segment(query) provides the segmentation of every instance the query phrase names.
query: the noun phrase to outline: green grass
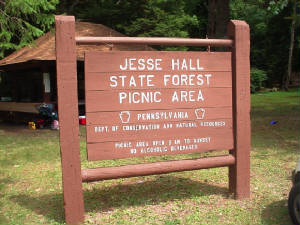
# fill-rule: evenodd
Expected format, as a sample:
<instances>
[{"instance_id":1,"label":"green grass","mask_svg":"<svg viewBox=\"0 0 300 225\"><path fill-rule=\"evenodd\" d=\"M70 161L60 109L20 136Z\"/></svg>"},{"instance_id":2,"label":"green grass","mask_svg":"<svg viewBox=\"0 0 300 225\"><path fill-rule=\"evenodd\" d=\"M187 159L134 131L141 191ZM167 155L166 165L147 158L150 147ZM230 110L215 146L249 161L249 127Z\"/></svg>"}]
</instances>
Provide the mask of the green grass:
<instances>
[{"instance_id":1,"label":"green grass","mask_svg":"<svg viewBox=\"0 0 300 225\"><path fill-rule=\"evenodd\" d=\"M236 201L228 192L227 168L220 168L167 174L144 177L111 180L87 184L83 184L84 194L86 224L161 224L166 225L189 224L260 224L264 225L285 224L291 224L287 208L287 199L291 184L290 178L299 156L299 138L300 134L299 125L299 89L288 92L281 92L259 93L252 96L252 109L251 113L252 127L251 176L251 196L250 200ZM0 224L6 225L31 224L64 224L64 218L58 131L49 130L29 130L21 126L0 124ZM82 167L87 168L102 166L112 166L172 159L193 158L198 156L197 154L117 160L98 162L90 162L86 161L84 129L83 125L81 129ZM270 121L277 121L276 125L271 125Z\"/></svg>"}]
</instances>

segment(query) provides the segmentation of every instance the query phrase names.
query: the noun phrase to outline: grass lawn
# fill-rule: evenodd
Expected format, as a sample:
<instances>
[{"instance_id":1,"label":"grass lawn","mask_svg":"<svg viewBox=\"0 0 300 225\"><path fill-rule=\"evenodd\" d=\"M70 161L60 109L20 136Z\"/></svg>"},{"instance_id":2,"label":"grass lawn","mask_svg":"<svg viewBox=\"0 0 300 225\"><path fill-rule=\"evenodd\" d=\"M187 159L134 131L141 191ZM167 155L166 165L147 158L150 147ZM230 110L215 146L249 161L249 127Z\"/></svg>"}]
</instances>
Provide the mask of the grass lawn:
<instances>
[{"instance_id":1,"label":"grass lawn","mask_svg":"<svg viewBox=\"0 0 300 225\"><path fill-rule=\"evenodd\" d=\"M83 184L84 194L86 224L162 224L166 225L185 224L258 224L269 225L282 224L286 225L291 224L287 208L287 199L291 184L290 178L299 156L299 139L300 135L299 122L299 89L288 92L271 92L252 95L252 110L251 114L252 126L251 175L251 196L250 200L236 201L228 192L228 168L220 168L132 178L111 180L87 184ZM21 126L0 124L0 224L10 225L37 224L64 224L64 217L58 132L50 130L28 130L25 126ZM151 157L132 159L97 162L90 162L86 160L84 129L81 125L82 168L122 165L132 163L140 163L161 160L191 158L200 157L196 154L182 155L163 157ZM273 126L270 121L277 121Z\"/></svg>"}]
</instances>

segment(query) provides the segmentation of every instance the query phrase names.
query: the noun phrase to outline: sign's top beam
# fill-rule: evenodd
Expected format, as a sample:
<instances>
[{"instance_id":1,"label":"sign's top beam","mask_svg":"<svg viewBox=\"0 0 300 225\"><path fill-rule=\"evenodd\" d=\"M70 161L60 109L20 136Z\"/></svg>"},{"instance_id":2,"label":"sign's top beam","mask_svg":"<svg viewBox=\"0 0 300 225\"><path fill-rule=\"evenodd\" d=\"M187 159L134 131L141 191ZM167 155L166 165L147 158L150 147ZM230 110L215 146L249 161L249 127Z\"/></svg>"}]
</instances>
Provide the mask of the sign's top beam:
<instances>
[{"instance_id":1,"label":"sign's top beam","mask_svg":"<svg viewBox=\"0 0 300 225\"><path fill-rule=\"evenodd\" d=\"M138 44L157 45L161 45L184 46L204 46L225 47L231 47L233 44L233 40L229 39L201 39L179 38L168 38L156 37L152 38L140 37L76 37L75 39L77 44L104 44L102 43L109 44Z\"/></svg>"}]
</instances>

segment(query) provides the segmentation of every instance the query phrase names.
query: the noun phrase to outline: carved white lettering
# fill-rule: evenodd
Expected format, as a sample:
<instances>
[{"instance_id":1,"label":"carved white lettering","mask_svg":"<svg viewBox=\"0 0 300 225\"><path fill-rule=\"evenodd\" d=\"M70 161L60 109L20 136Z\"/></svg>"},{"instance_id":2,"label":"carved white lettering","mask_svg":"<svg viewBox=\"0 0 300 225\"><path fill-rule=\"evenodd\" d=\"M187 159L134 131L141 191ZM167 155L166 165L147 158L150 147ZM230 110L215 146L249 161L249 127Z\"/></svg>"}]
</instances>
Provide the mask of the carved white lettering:
<instances>
[{"instance_id":1,"label":"carved white lettering","mask_svg":"<svg viewBox=\"0 0 300 225\"><path fill-rule=\"evenodd\" d=\"M204 99L201 89L200 91L199 89L197 94L195 90L185 91L187 90L182 90L178 91L174 91L171 101L174 102L187 102L204 101Z\"/></svg>"},{"instance_id":2,"label":"carved white lettering","mask_svg":"<svg viewBox=\"0 0 300 225\"><path fill-rule=\"evenodd\" d=\"M119 86L123 88L126 87L142 87L146 86L149 87L154 86L153 80L152 80L154 77L155 76L151 74L149 75L142 74L137 76L136 77L132 75L130 76L122 75L114 76L116 75L110 76L110 87L117 87Z\"/></svg>"},{"instance_id":3,"label":"carved white lettering","mask_svg":"<svg viewBox=\"0 0 300 225\"><path fill-rule=\"evenodd\" d=\"M198 59L171 59L171 69L173 70L190 71L202 71L204 69L200 64L200 60Z\"/></svg>"},{"instance_id":4,"label":"carved white lettering","mask_svg":"<svg viewBox=\"0 0 300 225\"><path fill-rule=\"evenodd\" d=\"M127 92L129 93L123 92L119 92L119 103L121 104L130 103L128 104L150 103L156 103L161 102L161 92L157 91L153 92Z\"/></svg>"},{"instance_id":5,"label":"carved white lettering","mask_svg":"<svg viewBox=\"0 0 300 225\"><path fill-rule=\"evenodd\" d=\"M164 86L172 85L175 86L196 86L194 85L200 86L204 85L209 86L210 84L210 78L213 76L210 74L182 74L178 75L176 74L172 75L168 74L166 74L163 76L163 80Z\"/></svg>"},{"instance_id":6,"label":"carved white lettering","mask_svg":"<svg viewBox=\"0 0 300 225\"><path fill-rule=\"evenodd\" d=\"M162 70L161 64L162 60L163 59L154 59L150 58L146 60L142 58L138 59L134 58L125 58L123 64L120 64L120 69L124 71L125 70L135 71L150 70L154 70L158 71Z\"/></svg>"}]
</instances>

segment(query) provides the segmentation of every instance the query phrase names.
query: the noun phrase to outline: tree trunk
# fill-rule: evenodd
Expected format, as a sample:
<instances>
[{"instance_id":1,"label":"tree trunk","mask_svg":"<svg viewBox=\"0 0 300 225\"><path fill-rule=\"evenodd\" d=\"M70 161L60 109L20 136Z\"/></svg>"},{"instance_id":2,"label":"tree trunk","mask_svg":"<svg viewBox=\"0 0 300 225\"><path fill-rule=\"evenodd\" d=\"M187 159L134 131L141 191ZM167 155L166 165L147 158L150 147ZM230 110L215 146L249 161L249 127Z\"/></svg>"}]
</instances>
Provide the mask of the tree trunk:
<instances>
[{"instance_id":1,"label":"tree trunk","mask_svg":"<svg viewBox=\"0 0 300 225\"><path fill-rule=\"evenodd\" d=\"M209 38L224 38L226 35L227 31L227 27L229 20L229 4L230 0L208 0L208 21L207 34Z\"/></svg>"},{"instance_id":2,"label":"tree trunk","mask_svg":"<svg viewBox=\"0 0 300 225\"><path fill-rule=\"evenodd\" d=\"M293 6L292 17L292 21L290 33L290 43L289 52L288 65L287 72L285 77L283 86L285 90L288 90L290 82L292 70L292 58L294 46L294 42L295 28L296 21L295 21L294 17L296 14L296 1L294 1Z\"/></svg>"},{"instance_id":3,"label":"tree trunk","mask_svg":"<svg viewBox=\"0 0 300 225\"><path fill-rule=\"evenodd\" d=\"M80 3L84 2L88 3L88 0L83 1L77 0L60 0L58 5L57 6L57 11L60 15L61 14L65 13L70 15L72 14L75 7Z\"/></svg>"}]
</instances>

